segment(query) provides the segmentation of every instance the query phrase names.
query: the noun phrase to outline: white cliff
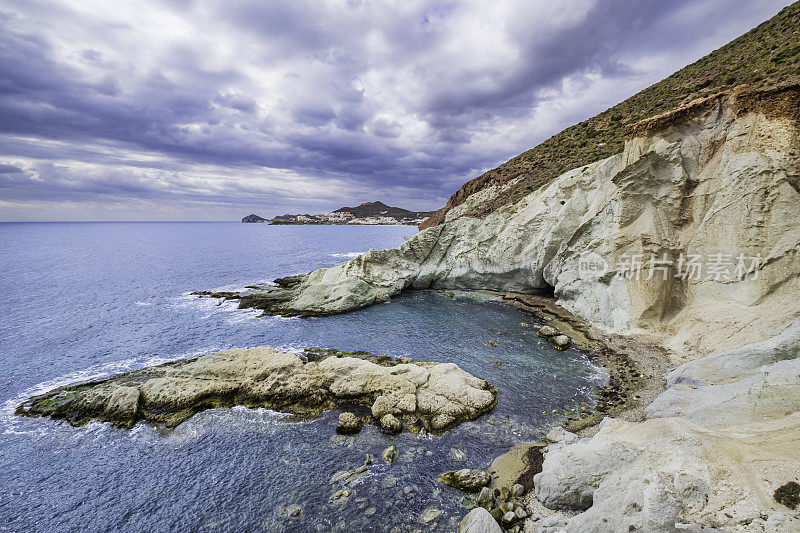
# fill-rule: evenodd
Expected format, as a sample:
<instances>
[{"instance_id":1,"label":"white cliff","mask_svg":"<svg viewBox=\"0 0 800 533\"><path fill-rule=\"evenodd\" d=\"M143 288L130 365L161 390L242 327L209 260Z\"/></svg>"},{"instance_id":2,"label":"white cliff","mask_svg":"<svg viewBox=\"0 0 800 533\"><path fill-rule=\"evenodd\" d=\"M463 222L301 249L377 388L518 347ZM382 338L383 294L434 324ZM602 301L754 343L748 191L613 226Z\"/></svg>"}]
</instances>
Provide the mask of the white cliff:
<instances>
[{"instance_id":1,"label":"white cliff","mask_svg":"<svg viewBox=\"0 0 800 533\"><path fill-rule=\"evenodd\" d=\"M337 266L313 272L290 290L277 290L273 296L281 301L270 313L343 312L386 300L405 289L443 288L486 289L525 292L553 287L559 304L611 333L650 333L665 338L673 350L696 357L773 336L800 316L800 253L800 175L797 168L798 142L796 121L743 107L737 94L725 94L702 101L675 117L661 117L627 142L623 153L569 172L512 205L505 206L482 219L448 216L448 223L421 231L397 249L370 252ZM748 270L758 262L759 270L744 277L677 276L681 261L699 259L707 264L718 258L721 253L735 275L737 257L743 259ZM581 254L595 252L609 265L609 272L598 279L580 273ZM619 266L629 260L646 263L638 276L622 277ZM651 256L671 263L670 267L650 270L646 262ZM475 193L482 199L499 191L497 186Z\"/></svg>"}]
</instances>

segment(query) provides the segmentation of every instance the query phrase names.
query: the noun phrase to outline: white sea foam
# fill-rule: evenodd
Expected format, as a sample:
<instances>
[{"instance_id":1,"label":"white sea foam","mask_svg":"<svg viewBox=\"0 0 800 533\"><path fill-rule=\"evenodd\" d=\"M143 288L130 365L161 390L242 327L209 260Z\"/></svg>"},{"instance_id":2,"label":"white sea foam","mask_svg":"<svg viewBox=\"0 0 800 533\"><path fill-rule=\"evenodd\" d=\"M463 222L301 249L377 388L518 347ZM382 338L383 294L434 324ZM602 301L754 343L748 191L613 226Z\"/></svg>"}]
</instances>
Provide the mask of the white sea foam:
<instances>
[{"instance_id":1,"label":"white sea foam","mask_svg":"<svg viewBox=\"0 0 800 533\"><path fill-rule=\"evenodd\" d=\"M345 253L336 253L330 254L331 257L340 258L354 258L363 254L367 252L347 252Z\"/></svg>"}]
</instances>

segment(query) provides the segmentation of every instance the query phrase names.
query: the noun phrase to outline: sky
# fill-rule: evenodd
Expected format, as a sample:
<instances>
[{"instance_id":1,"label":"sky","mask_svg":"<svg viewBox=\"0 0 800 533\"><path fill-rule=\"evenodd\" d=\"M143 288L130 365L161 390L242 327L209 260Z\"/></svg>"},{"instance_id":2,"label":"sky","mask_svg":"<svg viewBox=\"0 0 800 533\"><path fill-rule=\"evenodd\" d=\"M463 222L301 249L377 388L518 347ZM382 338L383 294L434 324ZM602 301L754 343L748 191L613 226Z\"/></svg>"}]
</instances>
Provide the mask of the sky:
<instances>
[{"instance_id":1,"label":"sky","mask_svg":"<svg viewBox=\"0 0 800 533\"><path fill-rule=\"evenodd\" d=\"M147 220L237 220L252 212L267 217L285 213L318 213L375 199L412 210L436 210L466 181L532 147L566 127L599 113L744 33L792 2L784 0L532 0L521 1L213 0L60 0L0 0L0 221Z\"/></svg>"}]
</instances>

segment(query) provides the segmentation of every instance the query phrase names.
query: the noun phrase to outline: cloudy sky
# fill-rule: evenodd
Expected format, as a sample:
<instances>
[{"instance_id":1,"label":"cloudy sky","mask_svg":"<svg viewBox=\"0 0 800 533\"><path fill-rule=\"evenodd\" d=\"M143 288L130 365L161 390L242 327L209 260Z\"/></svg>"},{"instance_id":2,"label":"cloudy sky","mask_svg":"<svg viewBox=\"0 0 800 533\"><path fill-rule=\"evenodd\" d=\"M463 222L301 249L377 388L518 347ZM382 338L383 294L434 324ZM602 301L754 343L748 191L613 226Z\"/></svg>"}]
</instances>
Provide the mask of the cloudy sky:
<instances>
[{"instance_id":1,"label":"cloudy sky","mask_svg":"<svg viewBox=\"0 0 800 533\"><path fill-rule=\"evenodd\" d=\"M484 1L126 0L0 0L0 220L235 220L253 211L266 216L289 212L320 212L373 199L411 209L437 209L466 180L533 146L567 126L596 114L718 47L777 13L789 0L562 0Z\"/></svg>"}]
</instances>

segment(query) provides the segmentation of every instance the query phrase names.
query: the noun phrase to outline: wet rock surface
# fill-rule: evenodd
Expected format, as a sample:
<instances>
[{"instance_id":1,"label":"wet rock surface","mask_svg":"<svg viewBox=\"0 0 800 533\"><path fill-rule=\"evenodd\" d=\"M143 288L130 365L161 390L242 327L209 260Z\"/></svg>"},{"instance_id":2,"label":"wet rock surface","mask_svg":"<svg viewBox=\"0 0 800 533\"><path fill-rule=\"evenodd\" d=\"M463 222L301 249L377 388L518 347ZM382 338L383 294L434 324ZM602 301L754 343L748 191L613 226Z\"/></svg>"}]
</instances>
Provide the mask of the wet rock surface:
<instances>
[{"instance_id":1,"label":"wet rock surface","mask_svg":"<svg viewBox=\"0 0 800 533\"><path fill-rule=\"evenodd\" d=\"M488 473L481 470L462 469L460 470L445 472L439 479L441 483L465 492L476 492L490 483L491 479Z\"/></svg>"}]
</instances>

